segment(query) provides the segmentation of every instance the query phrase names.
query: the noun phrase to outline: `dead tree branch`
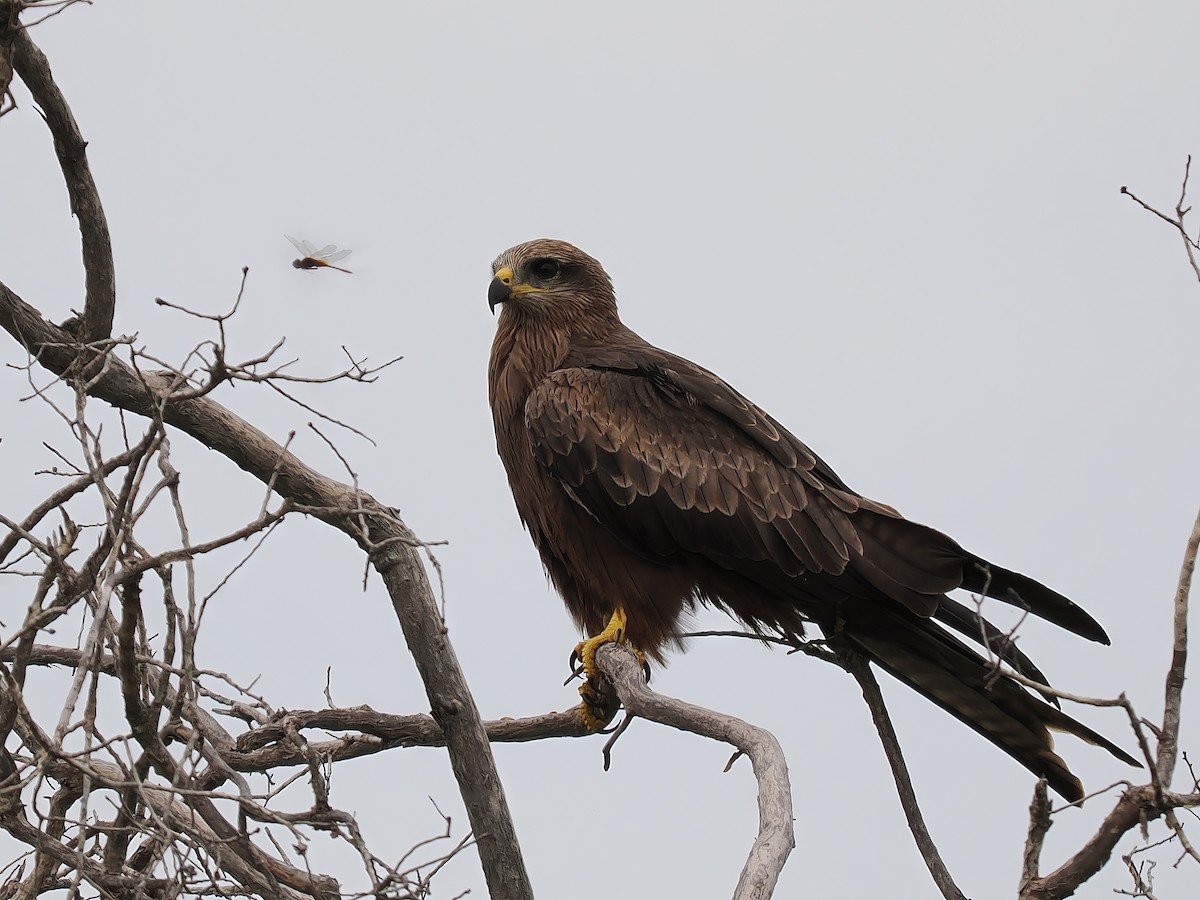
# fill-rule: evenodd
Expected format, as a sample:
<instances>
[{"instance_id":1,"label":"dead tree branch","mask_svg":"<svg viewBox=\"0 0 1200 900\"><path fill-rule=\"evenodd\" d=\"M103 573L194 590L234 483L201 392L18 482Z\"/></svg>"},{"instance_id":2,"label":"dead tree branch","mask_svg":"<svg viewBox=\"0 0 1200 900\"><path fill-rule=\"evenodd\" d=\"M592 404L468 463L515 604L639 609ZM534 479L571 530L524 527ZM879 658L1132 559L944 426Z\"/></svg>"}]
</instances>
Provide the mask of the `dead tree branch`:
<instances>
[{"instance_id":1,"label":"dead tree branch","mask_svg":"<svg viewBox=\"0 0 1200 900\"><path fill-rule=\"evenodd\" d=\"M897 736L877 681L867 661L843 640L835 640L833 644L839 661L857 681L870 711L895 781L898 796L915 843L936 885L946 900L967 900L950 874L926 826Z\"/></svg>"},{"instance_id":2,"label":"dead tree branch","mask_svg":"<svg viewBox=\"0 0 1200 900\"><path fill-rule=\"evenodd\" d=\"M246 773L263 772L286 766L305 765L306 758L290 741L292 733L312 729L328 732L353 732L333 739L308 744L319 757L335 762L398 748L446 746L446 739L434 717L423 714L400 715L381 712L365 706L311 710L287 710L274 713L235 738L208 716L202 736L219 747L225 764L233 771ZM483 721L489 742L518 743L557 738L579 738L592 736L575 709L526 717ZM26 666L61 666L75 668L84 664L83 650L42 644L32 644L23 652ZM108 676L117 676L116 661L112 655L100 656L95 671ZM154 656L137 655L136 663L166 671L172 671ZM172 726L172 738L185 743L193 737L188 728L181 723ZM0 651L0 662L15 663L20 649L10 646ZM177 703L174 693L164 696L168 707ZM190 706L186 711L187 719L197 718L197 710ZM201 672L197 675L217 675Z\"/></svg>"},{"instance_id":3,"label":"dead tree branch","mask_svg":"<svg viewBox=\"0 0 1200 900\"><path fill-rule=\"evenodd\" d=\"M1128 196L1141 207L1167 223L1177 230L1183 242L1189 263L1196 278L1200 281L1200 262L1197 258L1197 252L1200 252L1200 243L1188 233L1184 221L1191 208L1186 206L1188 182L1190 176L1191 154L1186 159L1180 194L1174 209L1174 216L1164 213L1142 200L1125 186L1120 187L1120 192Z\"/></svg>"},{"instance_id":4,"label":"dead tree branch","mask_svg":"<svg viewBox=\"0 0 1200 900\"><path fill-rule=\"evenodd\" d=\"M1200 513L1199 511L1187 541L1174 599L1172 654L1165 681L1163 725L1158 745L1157 770L1165 786L1171 785L1178 756L1178 738L1181 721L1182 695L1185 679L1188 654L1188 621L1190 589L1200 543Z\"/></svg>"},{"instance_id":5,"label":"dead tree branch","mask_svg":"<svg viewBox=\"0 0 1200 900\"><path fill-rule=\"evenodd\" d=\"M78 339L85 343L105 340L110 336L115 313L116 286L110 234L103 206L86 157L87 144L62 93L53 79L48 60L32 40L27 28L18 28L13 38L12 66L41 109L54 141L56 156L60 164L70 199L71 209L79 223L85 278L85 307Z\"/></svg>"},{"instance_id":6,"label":"dead tree branch","mask_svg":"<svg viewBox=\"0 0 1200 900\"><path fill-rule=\"evenodd\" d=\"M597 661L629 714L695 734L730 743L750 759L758 784L759 830L733 895L734 900L764 900L772 895L782 868L795 845L791 791L786 762L782 749L770 732L729 715L716 712L656 693L646 685L642 669L635 656L628 649L615 645L606 645L599 650Z\"/></svg>"}]
</instances>

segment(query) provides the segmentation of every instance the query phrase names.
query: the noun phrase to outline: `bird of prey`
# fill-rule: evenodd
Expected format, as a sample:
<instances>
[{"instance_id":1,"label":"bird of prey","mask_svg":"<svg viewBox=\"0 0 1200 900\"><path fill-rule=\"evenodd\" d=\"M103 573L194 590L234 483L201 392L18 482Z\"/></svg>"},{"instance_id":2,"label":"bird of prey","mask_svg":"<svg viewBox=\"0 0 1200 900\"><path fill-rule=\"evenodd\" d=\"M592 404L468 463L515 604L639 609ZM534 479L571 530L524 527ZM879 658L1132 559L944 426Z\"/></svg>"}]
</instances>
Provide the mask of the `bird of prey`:
<instances>
[{"instance_id":1,"label":"bird of prey","mask_svg":"<svg viewBox=\"0 0 1200 900\"><path fill-rule=\"evenodd\" d=\"M818 456L767 413L703 367L650 344L620 322L611 280L597 261L569 243L543 238L511 248L495 259L488 297L490 307L502 306L489 364L489 395L498 447L519 514L576 624L590 637L576 648L588 680L596 677L595 653L602 644L620 640L660 662L664 645L678 640L680 616L702 603L726 610L758 634L800 640L807 622L854 649L988 738L1071 801L1083 797L1083 786L1053 749L1050 730L1072 733L1135 766L1139 763L1108 740L996 670L996 656L1027 678L1046 683L1040 670L975 610L945 595L957 588L1005 601L1095 642L1110 643L1102 627L1078 605L1037 581L979 558L933 528L907 520L891 507L857 494ZM582 714L593 729L605 725L584 684ZM992 661L951 632L990 646Z\"/></svg>"}]
</instances>

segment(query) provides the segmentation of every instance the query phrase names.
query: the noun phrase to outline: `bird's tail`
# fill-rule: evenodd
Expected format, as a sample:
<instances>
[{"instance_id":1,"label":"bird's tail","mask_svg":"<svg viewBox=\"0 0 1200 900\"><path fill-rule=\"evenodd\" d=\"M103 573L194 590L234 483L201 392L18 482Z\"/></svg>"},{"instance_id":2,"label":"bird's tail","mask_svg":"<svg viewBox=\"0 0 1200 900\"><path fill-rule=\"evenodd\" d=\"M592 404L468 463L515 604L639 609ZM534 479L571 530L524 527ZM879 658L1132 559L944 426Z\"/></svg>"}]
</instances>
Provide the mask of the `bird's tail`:
<instances>
[{"instance_id":1,"label":"bird's tail","mask_svg":"<svg viewBox=\"0 0 1200 900\"><path fill-rule=\"evenodd\" d=\"M1067 732L1104 749L1128 764L1140 765L1134 758L1102 736L1026 690L1019 683L997 671L995 666L935 623L901 610L886 609L880 604L850 603L842 610L841 635L870 660L934 702L991 741L1072 802L1083 797L1083 785L1054 750L1050 731Z\"/></svg>"},{"instance_id":2,"label":"bird's tail","mask_svg":"<svg viewBox=\"0 0 1200 900\"><path fill-rule=\"evenodd\" d=\"M993 564L967 551L947 535L927 526L877 511L864 509L854 513L854 525L862 542L862 552L850 562L852 570L875 588L921 616L933 615L939 604L939 596L954 588L960 588L1017 606L1088 639L1108 645L1110 640L1099 623L1073 601L1031 578Z\"/></svg>"}]
</instances>

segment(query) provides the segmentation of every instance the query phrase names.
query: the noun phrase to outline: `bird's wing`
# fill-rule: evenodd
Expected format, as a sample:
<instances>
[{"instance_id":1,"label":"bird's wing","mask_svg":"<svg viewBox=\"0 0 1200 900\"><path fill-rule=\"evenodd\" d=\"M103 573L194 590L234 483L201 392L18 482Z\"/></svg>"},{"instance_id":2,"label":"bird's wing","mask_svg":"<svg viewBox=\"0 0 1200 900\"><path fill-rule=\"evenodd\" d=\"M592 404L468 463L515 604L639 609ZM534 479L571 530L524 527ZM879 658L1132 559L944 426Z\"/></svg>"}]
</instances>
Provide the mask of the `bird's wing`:
<instances>
[{"instance_id":1,"label":"bird's wing","mask_svg":"<svg viewBox=\"0 0 1200 900\"><path fill-rule=\"evenodd\" d=\"M897 514L852 492L817 457L750 402L715 377L651 365L635 370L601 367L570 367L553 372L533 391L524 407L536 459L594 516L630 548L654 559L694 553L731 570L747 572L761 563L789 577L811 572L840 575L848 570L920 616L932 616L941 595L961 584L960 548L942 534L923 528L920 541L877 547L864 545L863 516L891 518Z\"/></svg>"},{"instance_id":2,"label":"bird's wing","mask_svg":"<svg viewBox=\"0 0 1200 900\"><path fill-rule=\"evenodd\" d=\"M921 617L934 615L947 591L960 587L1016 605L1087 638L1108 643L1104 630L1081 607L1040 583L980 559L937 530L906 520L890 507L856 494L824 461L775 420L710 371L631 337L629 342L578 348L534 390L526 404L526 422L539 460L600 521L638 552L669 555L683 551L701 554L727 568L746 569L737 562L771 562L783 574L847 572Z\"/></svg>"},{"instance_id":3,"label":"bird's wing","mask_svg":"<svg viewBox=\"0 0 1200 900\"><path fill-rule=\"evenodd\" d=\"M943 630L921 620L850 603L843 627L846 638L870 659L977 731L1039 776L1047 778L1053 788L1068 800L1082 799L1082 786L1053 748L1050 731L1067 732L1105 750L1129 765L1140 766L1137 760L1103 736L1052 706L1031 695L1014 680L1000 676L994 665Z\"/></svg>"}]
</instances>

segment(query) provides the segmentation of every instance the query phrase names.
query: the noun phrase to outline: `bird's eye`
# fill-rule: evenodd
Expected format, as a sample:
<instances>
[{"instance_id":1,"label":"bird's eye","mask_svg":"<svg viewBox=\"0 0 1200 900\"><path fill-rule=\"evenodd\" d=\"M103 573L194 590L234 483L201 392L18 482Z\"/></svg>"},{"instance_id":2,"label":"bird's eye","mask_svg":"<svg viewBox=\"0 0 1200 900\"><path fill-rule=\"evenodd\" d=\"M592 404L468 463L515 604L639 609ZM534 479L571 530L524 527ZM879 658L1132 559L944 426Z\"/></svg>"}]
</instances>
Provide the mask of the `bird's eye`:
<instances>
[{"instance_id":1,"label":"bird's eye","mask_svg":"<svg viewBox=\"0 0 1200 900\"><path fill-rule=\"evenodd\" d=\"M527 269L531 275L541 280L548 280L552 279L559 274L561 267L560 263L553 259L547 258L532 260Z\"/></svg>"}]
</instances>

